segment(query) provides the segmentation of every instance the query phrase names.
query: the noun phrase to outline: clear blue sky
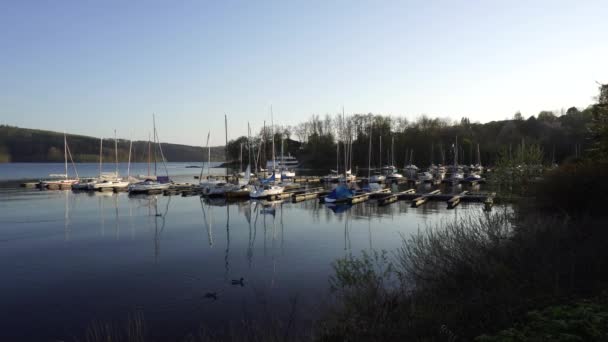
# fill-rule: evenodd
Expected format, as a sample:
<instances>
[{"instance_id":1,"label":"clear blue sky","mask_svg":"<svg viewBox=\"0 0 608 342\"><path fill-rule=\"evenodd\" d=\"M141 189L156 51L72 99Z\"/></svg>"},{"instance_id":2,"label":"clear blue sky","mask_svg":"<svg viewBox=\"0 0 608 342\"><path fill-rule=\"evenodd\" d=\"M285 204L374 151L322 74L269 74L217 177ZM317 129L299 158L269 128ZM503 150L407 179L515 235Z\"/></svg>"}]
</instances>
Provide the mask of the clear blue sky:
<instances>
[{"instance_id":1,"label":"clear blue sky","mask_svg":"<svg viewBox=\"0 0 608 342\"><path fill-rule=\"evenodd\" d=\"M245 134L248 119L257 130L269 116L269 105L273 105L276 123L294 124L314 114L336 113L344 105L347 113L381 113L415 118L423 113L456 119L464 116L483 122L510 117L519 109L526 116L547 110L589 105L598 91L595 81L608 82L608 1L303 1L31 1L0 1L0 123L110 137L115 127L123 138L146 139L151 127L151 113L156 113L162 141L202 145L210 128L213 144L223 144L223 114L228 113L230 137Z\"/></svg>"}]
</instances>

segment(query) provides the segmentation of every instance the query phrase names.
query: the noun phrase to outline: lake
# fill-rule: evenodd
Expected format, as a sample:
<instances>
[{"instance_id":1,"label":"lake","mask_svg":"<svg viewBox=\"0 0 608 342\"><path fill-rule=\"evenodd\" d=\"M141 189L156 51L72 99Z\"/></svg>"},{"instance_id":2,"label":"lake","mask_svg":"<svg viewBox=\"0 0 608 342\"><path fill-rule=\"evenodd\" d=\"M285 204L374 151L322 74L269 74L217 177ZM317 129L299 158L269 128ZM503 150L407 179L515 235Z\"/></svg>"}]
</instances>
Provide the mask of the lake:
<instances>
[{"instance_id":1,"label":"lake","mask_svg":"<svg viewBox=\"0 0 608 342\"><path fill-rule=\"evenodd\" d=\"M482 205L465 203L453 210L446 210L445 202L431 202L419 208L410 208L408 202L399 202L380 208L375 201L345 207L331 208L314 200L297 203L285 202L266 203L251 201L228 203L222 200L208 200L197 197L161 196L130 197L125 193L75 193L71 191L44 191L11 187L0 188L0 268L3 280L0 284L1 319L0 340L20 340L47 341L82 336L85 327L94 320L119 322L136 313L142 313L152 336L163 338L181 337L203 326L222 329L248 315L254 317L264 311L280 317L288 311L290 298L297 298L301 319L314 318L322 301L328 298L328 278L332 273L331 263L338 258L372 249L393 251L401 245L401 238L442 221L482 212ZM243 285L232 285L232 280L244 278ZM217 300L204 297L209 292L217 293ZM31 175L41 171L30 170Z\"/></svg>"}]
</instances>

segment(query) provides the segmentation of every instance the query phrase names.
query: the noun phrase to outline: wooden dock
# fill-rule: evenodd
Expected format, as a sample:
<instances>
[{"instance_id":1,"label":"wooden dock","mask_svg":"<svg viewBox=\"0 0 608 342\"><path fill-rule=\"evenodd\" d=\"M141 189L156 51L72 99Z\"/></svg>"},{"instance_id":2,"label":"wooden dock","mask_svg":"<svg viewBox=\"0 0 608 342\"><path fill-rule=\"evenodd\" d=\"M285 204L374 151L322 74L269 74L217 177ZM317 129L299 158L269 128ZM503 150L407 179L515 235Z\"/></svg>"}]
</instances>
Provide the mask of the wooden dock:
<instances>
[{"instance_id":1,"label":"wooden dock","mask_svg":"<svg viewBox=\"0 0 608 342\"><path fill-rule=\"evenodd\" d=\"M435 190L433 191L422 195L418 197L413 199L411 206L411 207L416 208L426 203L429 199L429 197L433 196L434 195L440 194L442 192L439 190Z\"/></svg>"},{"instance_id":2,"label":"wooden dock","mask_svg":"<svg viewBox=\"0 0 608 342\"><path fill-rule=\"evenodd\" d=\"M390 194L378 199L378 205L383 206L393 203L399 200L405 195L410 195L415 193L415 189L410 189L397 193Z\"/></svg>"},{"instance_id":3,"label":"wooden dock","mask_svg":"<svg viewBox=\"0 0 608 342\"><path fill-rule=\"evenodd\" d=\"M447 209L453 209L461 203L461 199L468 194L468 191L463 191L463 192L457 195L455 195L451 198L447 200Z\"/></svg>"}]
</instances>

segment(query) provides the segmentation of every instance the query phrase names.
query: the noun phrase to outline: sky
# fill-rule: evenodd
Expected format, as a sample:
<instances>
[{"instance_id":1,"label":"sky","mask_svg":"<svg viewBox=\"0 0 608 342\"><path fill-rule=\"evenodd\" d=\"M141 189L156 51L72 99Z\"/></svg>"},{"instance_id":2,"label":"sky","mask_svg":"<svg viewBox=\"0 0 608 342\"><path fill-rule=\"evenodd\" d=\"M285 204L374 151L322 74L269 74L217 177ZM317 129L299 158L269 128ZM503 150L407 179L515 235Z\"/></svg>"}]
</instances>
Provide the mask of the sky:
<instances>
[{"instance_id":1,"label":"sky","mask_svg":"<svg viewBox=\"0 0 608 342\"><path fill-rule=\"evenodd\" d=\"M204 146L208 130L213 146L224 143L224 113L228 116L229 139L247 134L247 121L257 131L270 117L271 104L276 125L295 125L315 114L338 113L344 107L347 114L371 112L414 119L424 114L457 120L464 116L480 122L511 118L517 110L527 117L544 110L589 106L597 94L597 82L608 83L608 1L331 1L152 1L23 0L0 2L0 124L61 131L95 136L112 137L115 128L122 138L146 139L152 128L152 116L154 112L161 141Z\"/></svg>"}]
</instances>

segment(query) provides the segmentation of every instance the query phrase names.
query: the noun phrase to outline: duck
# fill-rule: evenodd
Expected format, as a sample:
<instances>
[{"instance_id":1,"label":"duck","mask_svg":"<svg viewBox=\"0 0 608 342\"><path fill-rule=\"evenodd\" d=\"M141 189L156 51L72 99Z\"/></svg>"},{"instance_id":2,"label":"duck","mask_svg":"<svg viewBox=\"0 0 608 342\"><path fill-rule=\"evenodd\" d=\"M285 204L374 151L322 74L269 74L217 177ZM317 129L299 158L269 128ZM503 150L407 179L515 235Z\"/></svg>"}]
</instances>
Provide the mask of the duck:
<instances>
[{"instance_id":1,"label":"duck","mask_svg":"<svg viewBox=\"0 0 608 342\"><path fill-rule=\"evenodd\" d=\"M237 285L244 286L244 279L242 276L240 279L236 280L233 279L232 281L232 285Z\"/></svg>"},{"instance_id":2,"label":"duck","mask_svg":"<svg viewBox=\"0 0 608 342\"><path fill-rule=\"evenodd\" d=\"M206 298L214 300L214 301L218 299L218 297L217 292L207 292L206 294L205 292L204 298Z\"/></svg>"}]
</instances>

